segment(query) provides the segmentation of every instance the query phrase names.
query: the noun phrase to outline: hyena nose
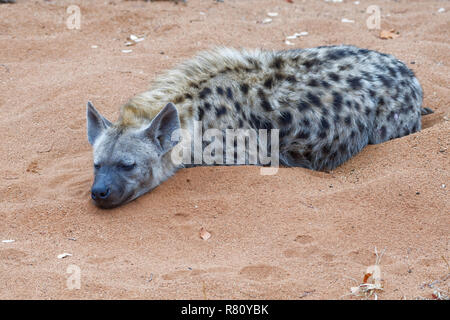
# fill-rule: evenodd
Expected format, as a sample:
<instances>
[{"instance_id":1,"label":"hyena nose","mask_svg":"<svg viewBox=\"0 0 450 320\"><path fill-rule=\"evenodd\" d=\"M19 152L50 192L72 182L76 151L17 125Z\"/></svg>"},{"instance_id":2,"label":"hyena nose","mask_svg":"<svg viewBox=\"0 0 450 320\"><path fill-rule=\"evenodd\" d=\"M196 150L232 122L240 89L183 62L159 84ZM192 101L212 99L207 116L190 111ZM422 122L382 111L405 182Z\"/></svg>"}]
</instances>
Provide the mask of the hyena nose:
<instances>
[{"instance_id":1,"label":"hyena nose","mask_svg":"<svg viewBox=\"0 0 450 320\"><path fill-rule=\"evenodd\" d=\"M101 187L93 187L91 191L91 196L93 200L97 200L99 199L103 200L107 199L110 194L111 191L109 187L103 186L99 186Z\"/></svg>"}]
</instances>

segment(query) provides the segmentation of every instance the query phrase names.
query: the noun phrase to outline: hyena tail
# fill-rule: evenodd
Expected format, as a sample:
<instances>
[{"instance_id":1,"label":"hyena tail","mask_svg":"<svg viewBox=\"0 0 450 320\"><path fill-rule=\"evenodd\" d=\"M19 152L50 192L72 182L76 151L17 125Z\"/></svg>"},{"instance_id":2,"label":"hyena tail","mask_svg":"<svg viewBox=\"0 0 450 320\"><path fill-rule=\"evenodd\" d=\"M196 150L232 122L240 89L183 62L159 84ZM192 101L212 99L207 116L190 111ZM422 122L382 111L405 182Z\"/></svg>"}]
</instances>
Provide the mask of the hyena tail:
<instances>
[{"instance_id":1,"label":"hyena tail","mask_svg":"<svg viewBox=\"0 0 450 320\"><path fill-rule=\"evenodd\" d=\"M421 108L421 114L422 116L432 114L435 112L433 110L427 107L423 108Z\"/></svg>"}]
</instances>

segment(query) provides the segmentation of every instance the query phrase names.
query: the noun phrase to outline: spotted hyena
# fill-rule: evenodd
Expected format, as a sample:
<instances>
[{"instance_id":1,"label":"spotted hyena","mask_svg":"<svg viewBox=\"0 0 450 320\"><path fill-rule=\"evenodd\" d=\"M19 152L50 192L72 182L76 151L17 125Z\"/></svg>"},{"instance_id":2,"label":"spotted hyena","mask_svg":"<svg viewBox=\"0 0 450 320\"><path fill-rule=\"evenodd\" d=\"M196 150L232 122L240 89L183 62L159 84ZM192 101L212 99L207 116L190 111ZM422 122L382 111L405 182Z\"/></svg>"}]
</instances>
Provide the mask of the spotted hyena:
<instances>
[{"instance_id":1,"label":"spotted hyena","mask_svg":"<svg viewBox=\"0 0 450 320\"><path fill-rule=\"evenodd\" d=\"M113 207L130 201L154 188L174 174L182 166L174 163L170 152L178 143L171 138L176 129L185 129L192 134L195 122L200 121L202 129L279 129L279 163L286 166L296 166L317 170L331 170L356 154L368 144L376 144L421 130L421 115L432 111L422 108L422 89L412 71L391 55L352 46L327 46L314 48L283 51L241 50L222 48L203 53L160 76L153 84L150 90L131 98L121 109L118 121L113 124L99 114L89 102L87 112L88 141L93 145L95 181L92 187L92 197L97 205L104 207Z\"/></svg>"}]
</instances>

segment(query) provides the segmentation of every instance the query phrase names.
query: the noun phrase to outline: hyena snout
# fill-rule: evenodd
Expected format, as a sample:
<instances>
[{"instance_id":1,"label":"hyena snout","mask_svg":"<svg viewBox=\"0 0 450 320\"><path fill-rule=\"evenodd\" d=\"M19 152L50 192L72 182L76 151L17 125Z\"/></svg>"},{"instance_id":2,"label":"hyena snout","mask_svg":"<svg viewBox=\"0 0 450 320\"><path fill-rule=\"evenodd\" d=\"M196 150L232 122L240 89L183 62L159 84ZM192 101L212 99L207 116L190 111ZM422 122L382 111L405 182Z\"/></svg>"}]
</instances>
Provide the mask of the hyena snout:
<instances>
[{"instance_id":1,"label":"hyena snout","mask_svg":"<svg viewBox=\"0 0 450 320\"><path fill-rule=\"evenodd\" d=\"M123 199L125 195L122 188L112 181L114 180L110 176L102 173L98 173L95 177L95 179L91 189L91 197L96 205L102 208L110 208L114 207L123 202Z\"/></svg>"},{"instance_id":2,"label":"hyena snout","mask_svg":"<svg viewBox=\"0 0 450 320\"><path fill-rule=\"evenodd\" d=\"M94 187L93 185L91 192L91 196L94 201L98 199L101 200L106 200L109 196L111 193L111 188L108 187L104 185L95 185Z\"/></svg>"}]
</instances>

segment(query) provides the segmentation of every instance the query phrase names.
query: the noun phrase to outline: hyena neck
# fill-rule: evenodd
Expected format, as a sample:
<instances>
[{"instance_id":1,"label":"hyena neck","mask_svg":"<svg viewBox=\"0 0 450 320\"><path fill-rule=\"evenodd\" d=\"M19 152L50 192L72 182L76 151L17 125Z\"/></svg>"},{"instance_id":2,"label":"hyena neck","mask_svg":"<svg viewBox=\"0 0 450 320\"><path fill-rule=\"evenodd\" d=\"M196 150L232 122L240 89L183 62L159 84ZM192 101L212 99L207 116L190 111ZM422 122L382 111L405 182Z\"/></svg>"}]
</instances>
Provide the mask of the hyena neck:
<instances>
[{"instance_id":1,"label":"hyena neck","mask_svg":"<svg viewBox=\"0 0 450 320\"><path fill-rule=\"evenodd\" d=\"M175 91L171 94L167 94L163 97L159 97L158 91L150 90L137 95L130 99L126 104L122 106L117 126L125 128L145 128L157 114L169 103L174 103L178 112L180 123L182 129L187 129L191 134L193 133L194 119L194 101L180 101L179 96L183 93ZM175 105L174 100L178 102Z\"/></svg>"},{"instance_id":2,"label":"hyena neck","mask_svg":"<svg viewBox=\"0 0 450 320\"><path fill-rule=\"evenodd\" d=\"M218 48L211 51L201 53L196 57L181 64L158 77L154 82L150 90L137 95L122 107L119 121L122 126L129 126L138 127L142 125L155 117L158 112L169 102L174 103L179 113L181 128L192 131L194 121L198 116L198 109L196 106L200 103L199 98L202 95L201 88L212 79L217 76L233 70L244 71L253 68L256 60L262 57L263 53L259 50L238 50L230 48Z\"/></svg>"},{"instance_id":3,"label":"hyena neck","mask_svg":"<svg viewBox=\"0 0 450 320\"><path fill-rule=\"evenodd\" d=\"M194 102L184 98L180 98L189 93L184 92L178 88L174 88L171 90L164 90L164 94L161 94L161 90L157 88L154 88L150 90L139 94L130 99L121 109L119 118L118 125L124 127L141 127L146 125L170 102L174 103L178 111L181 127L184 129L189 129L194 119Z\"/></svg>"}]
</instances>

